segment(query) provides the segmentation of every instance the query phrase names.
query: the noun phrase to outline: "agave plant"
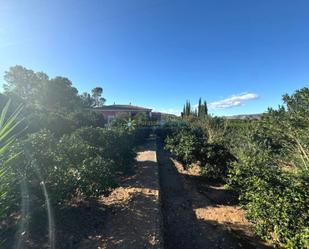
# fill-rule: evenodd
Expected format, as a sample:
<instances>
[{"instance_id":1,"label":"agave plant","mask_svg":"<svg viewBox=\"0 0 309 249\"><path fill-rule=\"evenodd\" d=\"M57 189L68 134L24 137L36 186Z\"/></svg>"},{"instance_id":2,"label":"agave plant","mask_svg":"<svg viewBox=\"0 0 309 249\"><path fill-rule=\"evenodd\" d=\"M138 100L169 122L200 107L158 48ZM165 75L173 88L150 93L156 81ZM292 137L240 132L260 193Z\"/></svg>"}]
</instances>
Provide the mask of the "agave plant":
<instances>
[{"instance_id":1,"label":"agave plant","mask_svg":"<svg viewBox=\"0 0 309 249\"><path fill-rule=\"evenodd\" d=\"M124 125L124 129L128 130L130 132L135 130L136 129L136 125L137 125L135 120L131 119L133 118L128 118L125 123Z\"/></svg>"}]
</instances>

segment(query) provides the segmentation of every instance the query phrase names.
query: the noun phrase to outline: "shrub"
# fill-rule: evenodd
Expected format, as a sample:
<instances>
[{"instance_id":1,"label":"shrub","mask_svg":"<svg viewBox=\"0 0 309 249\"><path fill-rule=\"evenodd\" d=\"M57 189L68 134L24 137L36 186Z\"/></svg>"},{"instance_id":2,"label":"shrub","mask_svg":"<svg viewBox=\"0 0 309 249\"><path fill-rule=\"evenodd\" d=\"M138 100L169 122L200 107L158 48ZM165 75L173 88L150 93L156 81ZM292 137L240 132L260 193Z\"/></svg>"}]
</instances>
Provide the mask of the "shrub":
<instances>
[{"instance_id":1,"label":"shrub","mask_svg":"<svg viewBox=\"0 0 309 249\"><path fill-rule=\"evenodd\" d=\"M172 136L168 136L165 141L166 143L165 148L175 155L179 161L180 160L186 166L188 166L193 163L198 161L199 150L202 145L204 141L201 129L195 128L186 127L178 130Z\"/></svg>"},{"instance_id":2,"label":"shrub","mask_svg":"<svg viewBox=\"0 0 309 249\"><path fill-rule=\"evenodd\" d=\"M164 140L169 136L173 136L173 135L178 133L182 128L187 127L187 124L183 122L180 122L177 121L173 122L168 122L161 126L156 128L155 131L156 136L162 141L166 141Z\"/></svg>"},{"instance_id":3,"label":"shrub","mask_svg":"<svg viewBox=\"0 0 309 249\"><path fill-rule=\"evenodd\" d=\"M129 133L124 130L120 129L108 129L98 128L87 127L76 130L70 137L79 137L86 141L90 145L96 148L98 154L107 159L112 160L115 164L116 170L124 172L128 172L132 170L132 166L133 166L135 162L135 158L136 154L134 150L134 139L133 134Z\"/></svg>"},{"instance_id":4,"label":"shrub","mask_svg":"<svg viewBox=\"0 0 309 249\"><path fill-rule=\"evenodd\" d=\"M120 130L109 130L101 128L93 128L89 127L79 129L69 135L65 135L60 139L56 138L50 131L44 130L31 134L27 138L16 143L10 150L10 154L14 155L18 151L22 151L18 156L9 161L9 165L12 170L11 174L14 175L11 188L12 192L7 197L14 198L13 193L17 191L19 182L25 180L30 192L33 193L38 201L38 205L44 205L44 200L40 184L43 180L53 204L68 200L79 193L85 196L97 196L104 193L115 186L115 172L118 171L126 172L130 171L135 161L134 142L130 134Z\"/></svg>"},{"instance_id":5,"label":"shrub","mask_svg":"<svg viewBox=\"0 0 309 249\"><path fill-rule=\"evenodd\" d=\"M33 133L38 132L43 129L45 129L50 130L55 136L60 137L65 134L70 133L74 130L76 129L76 125L74 121L60 114L49 112L37 112L29 115L27 118L28 127L27 132L29 133Z\"/></svg>"},{"instance_id":6,"label":"shrub","mask_svg":"<svg viewBox=\"0 0 309 249\"><path fill-rule=\"evenodd\" d=\"M103 127L105 122L104 117L102 114L97 112L86 109L86 110L79 111L72 113L69 114L69 119L71 119L74 123L76 127L77 128L93 126L94 127Z\"/></svg>"},{"instance_id":7,"label":"shrub","mask_svg":"<svg viewBox=\"0 0 309 249\"><path fill-rule=\"evenodd\" d=\"M41 200L41 204L43 204L44 197L43 199L40 183L44 181L52 198L52 201L57 202L73 194L68 187L68 182L74 181L68 173L68 168L59 163L58 154L58 141L49 130L44 130L30 135L24 140L18 141L11 149L12 155L18 151L22 151L19 155L13 159L9 161L9 165L13 170L15 179L18 179L17 183L24 182L32 193L36 196L36 199ZM67 181L63 180L67 178Z\"/></svg>"},{"instance_id":8,"label":"shrub","mask_svg":"<svg viewBox=\"0 0 309 249\"><path fill-rule=\"evenodd\" d=\"M100 148L92 145L88 142L74 134L63 137L59 143L58 162L60 167L67 169L60 178L63 184L64 189L58 184L54 186L54 191L61 194L63 190L67 193L71 193L71 195L67 195L67 197L77 194L82 194L85 196L97 196L108 191L111 187L115 186L114 172L115 170L115 164L111 159L103 157L100 152ZM57 179L53 179L53 183L57 181ZM58 175L54 175L55 177L59 177Z\"/></svg>"},{"instance_id":9,"label":"shrub","mask_svg":"<svg viewBox=\"0 0 309 249\"><path fill-rule=\"evenodd\" d=\"M229 150L222 145L218 144L206 144L200 148L199 153L198 159L201 167L201 174L214 179L220 179L225 180L227 175L228 170L231 163L237 159L229 152Z\"/></svg>"},{"instance_id":10,"label":"shrub","mask_svg":"<svg viewBox=\"0 0 309 249\"><path fill-rule=\"evenodd\" d=\"M133 132L134 142L135 145L139 145L143 143L145 140L145 139L149 138L151 133L152 133L152 128L148 127L140 127L142 128L138 128Z\"/></svg>"},{"instance_id":11,"label":"shrub","mask_svg":"<svg viewBox=\"0 0 309 249\"><path fill-rule=\"evenodd\" d=\"M253 224L258 234L265 239L269 239L278 244L289 245L290 248L307 248L309 242L304 238L308 237L309 213L309 186L308 181L290 173L282 170L271 161L270 154L265 151L251 150L250 156L245 153L240 154L239 162L234 162L229 172L228 182L231 187L239 192L241 201L247 211L247 217Z\"/></svg>"},{"instance_id":12,"label":"shrub","mask_svg":"<svg viewBox=\"0 0 309 249\"><path fill-rule=\"evenodd\" d=\"M201 174L206 176L210 178L219 179L225 179L227 172L229 164L235 159L228 149L221 144L215 143L208 143L209 130L205 130L203 121L199 121L198 123L184 125L183 123L181 127L175 126L173 130L169 127L167 128L171 130L172 135L168 136L165 140L166 144L165 148L175 155L177 158L179 160L187 166L193 163L198 163L201 167ZM207 121L208 124L213 122ZM212 123L217 123L218 120ZM208 117L207 120L211 118L212 117ZM212 134L218 134L213 132Z\"/></svg>"}]
</instances>

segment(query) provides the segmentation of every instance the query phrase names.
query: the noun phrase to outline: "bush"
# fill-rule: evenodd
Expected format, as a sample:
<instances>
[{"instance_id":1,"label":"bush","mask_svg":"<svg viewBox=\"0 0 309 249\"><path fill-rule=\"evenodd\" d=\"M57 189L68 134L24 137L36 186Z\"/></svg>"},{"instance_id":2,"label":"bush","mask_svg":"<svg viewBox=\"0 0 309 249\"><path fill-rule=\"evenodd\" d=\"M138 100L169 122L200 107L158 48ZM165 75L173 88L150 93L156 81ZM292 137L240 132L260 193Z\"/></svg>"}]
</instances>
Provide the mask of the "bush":
<instances>
[{"instance_id":1,"label":"bush","mask_svg":"<svg viewBox=\"0 0 309 249\"><path fill-rule=\"evenodd\" d=\"M76 128L87 127L91 127L89 126L96 127L104 127L105 121L104 116L100 113L86 109L85 110L72 113L70 113L69 118L70 119L73 121L76 127Z\"/></svg>"},{"instance_id":2,"label":"bush","mask_svg":"<svg viewBox=\"0 0 309 249\"><path fill-rule=\"evenodd\" d=\"M179 130L180 130L185 127L187 127L187 124L183 122L179 122L178 121L174 122L168 122L161 126L156 128L155 131L156 136L162 141L166 141L164 140L169 136L173 136L173 134L177 134Z\"/></svg>"},{"instance_id":3,"label":"bush","mask_svg":"<svg viewBox=\"0 0 309 249\"><path fill-rule=\"evenodd\" d=\"M101 128L87 128L78 129L69 135L65 135L59 139L53 135L50 131L44 130L31 134L27 138L16 143L10 150L10 154L16 154L16 152L21 152L18 156L9 161L9 167L14 176L10 188L12 190L7 196L5 200L12 199L11 203L18 203L16 193L20 194L19 189L19 183L23 180L37 201L39 206L44 204L44 198L41 189L41 182L44 182L52 202L54 204L68 200L77 195L92 196L97 196L105 193L111 188L115 186L115 175L116 171L126 172L131 171L135 161L134 142L130 134L120 130L109 130ZM9 209L13 210L13 204Z\"/></svg>"},{"instance_id":4,"label":"bush","mask_svg":"<svg viewBox=\"0 0 309 249\"><path fill-rule=\"evenodd\" d=\"M71 133L72 131L76 129L76 125L74 121L60 114L49 112L35 112L37 113L33 113L27 117L28 128L27 130L28 134L31 133L39 132L40 130L45 129L50 130L55 136L60 137L65 134Z\"/></svg>"},{"instance_id":5,"label":"bush","mask_svg":"<svg viewBox=\"0 0 309 249\"><path fill-rule=\"evenodd\" d=\"M166 143L165 148L175 155L184 165L184 166L188 166L193 163L198 161L199 150L202 146L204 142L203 135L201 129L188 127L184 127L186 128L177 129L172 136L168 136L165 141Z\"/></svg>"},{"instance_id":6,"label":"bush","mask_svg":"<svg viewBox=\"0 0 309 249\"><path fill-rule=\"evenodd\" d=\"M57 141L50 131L44 130L30 135L26 139L18 141L11 147L9 157L17 153L19 154L8 162L8 166L12 171L15 180L12 184L11 188L17 190L18 194L17 198L20 199L21 193L18 186L23 182L24 186L38 198L35 199L41 200L41 206L44 203L40 183L43 181L47 183L49 181L50 177L56 174L62 176L62 174L57 174L57 171L61 169L58 166L56 157ZM60 180L56 177L54 178L58 181ZM15 203L20 203L17 199ZM59 184L57 182L53 184Z\"/></svg>"},{"instance_id":7,"label":"bush","mask_svg":"<svg viewBox=\"0 0 309 249\"><path fill-rule=\"evenodd\" d=\"M61 177L64 189L58 184L54 187L56 193L63 193L61 192L72 193L66 197L78 194L82 194L85 196L97 196L104 193L110 189L110 188L115 186L114 172L115 170L115 163L109 158L105 158L101 153L101 148L91 145L91 144L75 134L63 137L59 142L59 151L58 158L59 166L67 169ZM58 180L54 178L52 182L56 182ZM58 175L54 176L58 178Z\"/></svg>"},{"instance_id":8,"label":"bush","mask_svg":"<svg viewBox=\"0 0 309 249\"><path fill-rule=\"evenodd\" d=\"M108 129L98 128L87 127L76 130L70 137L79 137L86 141L90 145L96 148L98 154L107 159L112 160L115 164L116 170L124 172L128 172L132 170L132 166L134 165L135 161L136 154L134 150L135 142L133 134L121 129Z\"/></svg>"},{"instance_id":9,"label":"bush","mask_svg":"<svg viewBox=\"0 0 309 249\"><path fill-rule=\"evenodd\" d=\"M307 230L309 223L309 186L308 181L301 180L296 176L287 172L282 171L281 169L274 165L269 164L269 155L265 153L249 156L243 155L240 161L233 164L232 168L229 172L229 185L239 192L241 201L247 211L247 217L253 224L258 234L265 239L270 239L275 243L288 245L292 248L307 248L304 243L307 243L304 238L309 235Z\"/></svg>"},{"instance_id":10,"label":"bush","mask_svg":"<svg viewBox=\"0 0 309 249\"><path fill-rule=\"evenodd\" d=\"M138 129L134 130L133 134L134 138L134 143L135 145L139 145L143 143L145 140L145 139L149 138L151 133L153 132L152 129L153 128L147 127L143 127L139 128L136 128Z\"/></svg>"},{"instance_id":11,"label":"bush","mask_svg":"<svg viewBox=\"0 0 309 249\"><path fill-rule=\"evenodd\" d=\"M201 167L201 174L206 176L210 178L217 179L226 180L228 170L231 163L237 159L229 152L229 150L222 145L218 144L207 144L200 148L199 153L198 159Z\"/></svg>"},{"instance_id":12,"label":"bush","mask_svg":"<svg viewBox=\"0 0 309 249\"><path fill-rule=\"evenodd\" d=\"M219 179L225 179L229 165L235 158L229 151L228 149L221 144L215 143L209 143L207 142L209 134L209 131L204 129L204 124L201 120L199 123L184 125L184 123L181 127L177 126L172 128L168 126L169 131L172 135L168 136L165 141L166 143L165 148L175 155L177 158L179 160L187 166L193 163L198 163L201 167L201 174L206 176L210 178ZM215 132L211 133L214 134Z\"/></svg>"}]
</instances>

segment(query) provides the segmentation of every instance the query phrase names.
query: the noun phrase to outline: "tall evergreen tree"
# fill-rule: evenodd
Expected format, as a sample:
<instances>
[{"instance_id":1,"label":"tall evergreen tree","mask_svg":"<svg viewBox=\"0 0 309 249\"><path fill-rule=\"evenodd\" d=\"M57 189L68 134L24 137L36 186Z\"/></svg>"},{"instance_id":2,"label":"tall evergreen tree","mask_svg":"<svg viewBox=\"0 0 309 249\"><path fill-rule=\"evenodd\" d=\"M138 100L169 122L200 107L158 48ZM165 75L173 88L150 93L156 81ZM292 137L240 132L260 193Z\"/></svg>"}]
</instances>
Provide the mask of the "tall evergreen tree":
<instances>
[{"instance_id":1,"label":"tall evergreen tree","mask_svg":"<svg viewBox=\"0 0 309 249\"><path fill-rule=\"evenodd\" d=\"M181 114L182 119L186 114L186 104L184 104L182 113Z\"/></svg>"},{"instance_id":2,"label":"tall evergreen tree","mask_svg":"<svg viewBox=\"0 0 309 249\"><path fill-rule=\"evenodd\" d=\"M202 113L202 100L200 97L199 99L197 113L197 117L201 117Z\"/></svg>"},{"instance_id":3,"label":"tall evergreen tree","mask_svg":"<svg viewBox=\"0 0 309 249\"><path fill-rule=\"evenodd\" d=\"M207 103L208 102L204 101L204 113L207 117L208 113L208 108Z\"/></svg>"},{"instance_id":4,"label":"tall evergreen tree","mask_svg":"<svg viewBox=\"0 0 309 249\"><path fill-rule=\"evenodd\" d=\"M190 116L192 114L190 101L187 100L184 106L182 115L183 117L188 116Z\"/></svg>"},{"instance_id":5,"label":"tall evergreen tree","mask_svg":"<svg viewBox=\"0 0 309 249\"><path fill-rule=\"evenodd\" d=\"M198 105L196 111L196 115L198 118L202 118L208 115L208 110L207 103L205 100L203 103L201 98L199 98Z\"/></svg>"}]
</instances>

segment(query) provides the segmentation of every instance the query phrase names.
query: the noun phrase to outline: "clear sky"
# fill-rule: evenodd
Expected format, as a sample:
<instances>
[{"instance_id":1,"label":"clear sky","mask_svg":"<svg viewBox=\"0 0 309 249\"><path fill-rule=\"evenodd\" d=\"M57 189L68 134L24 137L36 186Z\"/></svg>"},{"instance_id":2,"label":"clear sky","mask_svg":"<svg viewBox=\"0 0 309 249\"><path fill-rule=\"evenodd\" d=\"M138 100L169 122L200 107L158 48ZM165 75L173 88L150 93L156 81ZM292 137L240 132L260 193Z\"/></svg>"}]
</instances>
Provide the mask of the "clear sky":
<instances>
[{"instance_id":1,"label":"clear sky","mask_svg":"<svg viewBox=\"0 0 309 249\"><path fill-rule=\"evenodd\" d=\"M309 85L309 0L285 0L53 0L0 0L0 82L2 86L4 71L11 66L19 64L36 71L43 71L52 77L59 75L69 77L80 92L89 91L96 86L102 86L107 103L132 104L155 108L156 111L179 112L187 98L193 104L197 103L199 96L207 100L214 114L227 115L262 112L269 106L275 107L281 103L281 94Z\"/></svg>"}]
</instances>

